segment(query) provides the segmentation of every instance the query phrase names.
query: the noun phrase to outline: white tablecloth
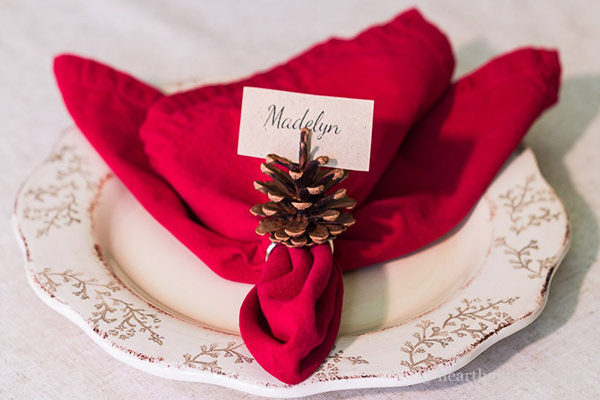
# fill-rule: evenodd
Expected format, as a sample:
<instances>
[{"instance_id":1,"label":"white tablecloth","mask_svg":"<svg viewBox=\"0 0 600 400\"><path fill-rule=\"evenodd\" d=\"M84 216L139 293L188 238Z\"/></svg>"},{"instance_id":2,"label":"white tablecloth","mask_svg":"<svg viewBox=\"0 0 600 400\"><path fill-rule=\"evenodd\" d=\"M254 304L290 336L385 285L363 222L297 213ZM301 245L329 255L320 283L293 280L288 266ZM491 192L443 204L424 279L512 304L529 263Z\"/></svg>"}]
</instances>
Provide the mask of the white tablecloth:
<instances>
[{"instance_id":1,"label":"white tablecloth","mask_svg":"<svg viewBox=\"0 0 600 400\"><path fill-rule=\"evenodd\" d=\"M2 212L0 286L0 399L145 398L249 398L253 396L212 385L173 381L158 378L124 365L101 350L80 329L43 304L27 285L23 258L10 224L14 198L20 183L47 154L61 131L72 123L64 109L51 72L52 56L67 51L94 57L156 84L199 78L203 82L227 81L267 68L332 35L350 36L374 23L386 21L411 4L407 1L239 1L68 1L0 0L0 199ZM567 206L572 224L572 248L553 280L547 308L534 324L497 344L462 370L464 382L436 381L411 387L338 392L319 395L315 399L388 398L466 399L499 398L593 398L600 390L600 315L597 311L600 297L600 265L598 258L600 199L600 1L512 1L490 2L420 1L420 9L450 36L458 57L457 76L471 70L495 54L529 44L559 48L564 69L561 103L537 122L526 139L538 157L541 170Z\"/></svg>"}]
</instances>

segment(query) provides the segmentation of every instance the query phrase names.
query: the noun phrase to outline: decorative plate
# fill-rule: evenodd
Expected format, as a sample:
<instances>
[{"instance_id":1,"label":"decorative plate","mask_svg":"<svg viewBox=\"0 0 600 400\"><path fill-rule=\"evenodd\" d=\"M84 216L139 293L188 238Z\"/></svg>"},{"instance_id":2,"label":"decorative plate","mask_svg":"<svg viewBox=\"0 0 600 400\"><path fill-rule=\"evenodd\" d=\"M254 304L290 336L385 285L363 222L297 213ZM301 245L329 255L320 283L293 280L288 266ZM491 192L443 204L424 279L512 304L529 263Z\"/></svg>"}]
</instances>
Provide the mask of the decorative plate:
<instances>
[{"instance_id":1,"label":"decorative plate","mask_svg":"<svg viewBox=\"0 0 600 400\"><path fill-rule=\"evenodd\" d=\"M345 294L341 333L329 357L308 380L297 385L285 385L262 370L245 347L237 332L237 314L241 301L250 287L218 278L165 231L135 201L76 129L70 129L63 135L50 156L23 185L18 194L14 214L15 229L26 257L27 276L33 289L42 300L82 328L102 348L122 362L156 375L181 380L213 383L264 396L293 397L344 389L409 385L435 379L463 367L489 346L534 321L545 305L551 278L570 245L569 225L565 209L538 170L532 151L523 147L515 153L466 220L457 229L424 250L397 260L345 274Z\"/></svg>"}]
</instances>

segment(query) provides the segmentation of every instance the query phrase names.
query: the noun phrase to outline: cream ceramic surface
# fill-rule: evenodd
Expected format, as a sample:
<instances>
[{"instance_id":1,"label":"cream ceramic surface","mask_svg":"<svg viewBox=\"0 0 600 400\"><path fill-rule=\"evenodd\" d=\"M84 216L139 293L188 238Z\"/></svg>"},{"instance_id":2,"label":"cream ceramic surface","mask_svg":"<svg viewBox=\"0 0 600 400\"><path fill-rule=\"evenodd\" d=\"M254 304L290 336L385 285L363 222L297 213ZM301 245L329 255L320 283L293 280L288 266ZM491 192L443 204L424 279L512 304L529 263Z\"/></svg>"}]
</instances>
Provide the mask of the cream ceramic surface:
<instances>
[{"instance_id":1,"label":"cream ceramic surface","mask_svg":"<svg viewBox=\"0 0 600 400\"><path fill-rule=\"evenodd\" d=\"M176 379L214 383L265 396L288 397L341 389L407 385L434 379L462 367L490 345L531 323L540 313L546 301L550 281L569 244L569 228L565 209L540 174L531 151L525 148L515 156L496 179L465 223L457 230L438 243L408 257L345 275L343 331L330 355L310 379L296 386L284 385L263 371L249 353L236 333L237 309L250 286L220 280L163 230L130 197L76 129L67 130L46 162L25 182L18 195L14 223L27 259L27 271L32 288L45 302L80 326L103 348L118 359L153 374ZM210 304L219 302L218 313Z\"/></svg>"},{"instance_id":2,"label":"cream ceramic surface","mask_svg":"<svg viewBox=\"0 0 600 400\"><path fill-rule=\"evenodd\" d=\"M109 179L99 192L97 204L93 216L94 232L110 266L117 276L139 295L160 308L167 309L181 317L204 326L239 334L238 323L239 307L252 285L236 283L223 279L215 274L146 212L118 179ZM435 307L444 299L451 295L474 274L483 263L491 245L492 229L488 202L481 202L463 226L434 245L410 256L344 274L344 286L345 290L341 334L352 334L388 327L413 318Z\"/></svg>"}]
</instances>

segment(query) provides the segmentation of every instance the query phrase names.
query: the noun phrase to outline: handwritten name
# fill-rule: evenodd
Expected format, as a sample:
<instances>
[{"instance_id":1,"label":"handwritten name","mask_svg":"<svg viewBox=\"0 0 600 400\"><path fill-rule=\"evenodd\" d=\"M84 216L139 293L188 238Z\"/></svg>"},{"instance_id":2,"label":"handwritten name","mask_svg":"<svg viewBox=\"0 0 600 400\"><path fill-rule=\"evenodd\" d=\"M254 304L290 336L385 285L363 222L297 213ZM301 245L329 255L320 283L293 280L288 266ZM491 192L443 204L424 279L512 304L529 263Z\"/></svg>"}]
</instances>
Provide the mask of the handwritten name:
<instances>
[{"instance_id":1,"label":"handwritten name","mask_svg":"<svg viewBox=\"0 0 600 400\"><path fill-rule=\"evenodd\" d=\"M325 118L325 111L321 109L316 118L308 118L311 109L307 108L302 117L295 118L285 115L285 105L278 109L276 105L273 104L268 107L268 115L262 127L267 127L268 125L276 127L278 129L288 129L298 131L303 128L311 129L315 134L317 140L321 140L326 134L331 133L337 135L341 133L341 128L336 124L332 124L324 122Z\"/></svg>"}]
</instances>

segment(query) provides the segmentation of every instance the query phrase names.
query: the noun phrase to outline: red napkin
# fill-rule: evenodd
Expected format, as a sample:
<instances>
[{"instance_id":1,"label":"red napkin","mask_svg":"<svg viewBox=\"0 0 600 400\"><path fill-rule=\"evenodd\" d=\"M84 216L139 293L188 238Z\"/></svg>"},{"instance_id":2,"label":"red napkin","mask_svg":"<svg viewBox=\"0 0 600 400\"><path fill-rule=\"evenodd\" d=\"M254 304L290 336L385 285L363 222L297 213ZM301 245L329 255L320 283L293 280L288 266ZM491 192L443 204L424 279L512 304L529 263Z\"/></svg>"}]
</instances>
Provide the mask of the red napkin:
<instances>
[{"instance_id":1,"label":"red napkin","mask_svg":"<svg viewBox=\"0 0 600 400\"><path fill-rule=\"evenodd\" d=\"M441 99L411 131L364 206L355 211L356 224L336 241L336 259L348 270L398 257L423 247L454 227L465 217L487 187L496 173L516 147L537 117L547 108L557 101L560 82L560 67L556 51L521 49L497 58L452 85Z\"/></svg>"},{"instance_id":2,"label":"red napkin","mask_svg":"<svg viewBox=\"0 0 600 400\"><path fill-rule=\"evenodd\" d=\"M447 89L453 65L450 47L443 35L412 9L384 26L370 29L351 41L331 40L270 71L233 84L206 87L168 97L129 76L92 61L72 56L57 57L54 70L66 105L79 128L144 207L215 272L228 279L256 283L240 310L240 331L249 350L267 371L286 383L297 383L307 378L329 353L338 332L343 292L341 271L357 268L406 254L442 236L466 215L537 116L557 99L560 70L556 53L540 50L524 50L499 58ZM279 245L264 263L266 243L253 234L257 220L248 213L249 206L266 200L252 188L253 179L261 179L259 160L235 155L242 87L247 85L336 96L375 99L371 170L367 173L353 172L344 185L361 206L354 212L358 222L336 241L335 258L327 246L290 250Z\"/></svg>"}]
</instances>

